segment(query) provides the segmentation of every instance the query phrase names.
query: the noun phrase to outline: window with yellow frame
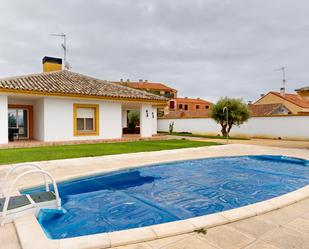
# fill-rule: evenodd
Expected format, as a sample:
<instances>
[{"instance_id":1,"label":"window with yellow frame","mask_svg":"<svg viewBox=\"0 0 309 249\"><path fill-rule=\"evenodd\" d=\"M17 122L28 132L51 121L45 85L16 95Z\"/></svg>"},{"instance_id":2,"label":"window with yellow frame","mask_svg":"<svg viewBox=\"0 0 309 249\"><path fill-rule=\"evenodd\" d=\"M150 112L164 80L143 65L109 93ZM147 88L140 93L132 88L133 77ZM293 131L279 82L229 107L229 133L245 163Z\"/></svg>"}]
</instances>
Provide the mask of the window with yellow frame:
<instances>
[{"instance_id":1,"label":"window with yellow frame","mask_svg":"<svg viewBox=\"0 0 309 249\"><path fill-rule=\"evenodd\" d=\"M92 136L99 135L99 105L89 104L75 104L73 105L74 125L74 136Z\"/></svg>"}]
</instances>

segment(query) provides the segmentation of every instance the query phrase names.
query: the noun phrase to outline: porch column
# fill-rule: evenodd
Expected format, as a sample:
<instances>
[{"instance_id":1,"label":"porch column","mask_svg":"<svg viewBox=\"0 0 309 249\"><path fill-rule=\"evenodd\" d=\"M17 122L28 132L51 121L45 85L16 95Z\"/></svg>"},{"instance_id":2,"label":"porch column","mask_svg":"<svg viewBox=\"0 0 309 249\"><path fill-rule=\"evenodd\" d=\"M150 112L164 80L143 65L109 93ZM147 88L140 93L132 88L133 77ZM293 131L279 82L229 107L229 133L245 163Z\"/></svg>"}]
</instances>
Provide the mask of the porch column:
<instances>
[{"instance_id":1,"label":"porch column","mask_svg":"<svg viewBox=\"0 0 309 249\"><path fill-rule=\"evenodd\" d=\"M157 134L157 109L158 108L154 107L152 109L152 134L155 135Z\"/></svg>"},{"instance_id":2,"label":"porch column","mask_svg":"<svg viewBox=\"0 0 309 249\"><path fill-rule=\"evenodd\" d=\"M153 133L152 126L152 121L153 123L152 116L152 106L149 104L141 104L140 111L140 136L143 137L152 137L152 131Z\"/></svg>"},{"instance_id":3,"label":"porch column","mask_svg":"<svg viewBox=\"0 0 309 249\"><path fill-rule=\"evenodd\" d=\"M1 95L0 93L0 144L7 144L8 142L8 97L5 95Z\"/></svg>"},{"instance_id":4,"label":"porch column","mask_svg":"<svg viewBox=\"0 0 309 249\"><path fill-rule=\"evenodd\" d=\"M123 108L122 109L122 128L126 128L127 126L127 109Z\"/></svg>"}]
</instances>

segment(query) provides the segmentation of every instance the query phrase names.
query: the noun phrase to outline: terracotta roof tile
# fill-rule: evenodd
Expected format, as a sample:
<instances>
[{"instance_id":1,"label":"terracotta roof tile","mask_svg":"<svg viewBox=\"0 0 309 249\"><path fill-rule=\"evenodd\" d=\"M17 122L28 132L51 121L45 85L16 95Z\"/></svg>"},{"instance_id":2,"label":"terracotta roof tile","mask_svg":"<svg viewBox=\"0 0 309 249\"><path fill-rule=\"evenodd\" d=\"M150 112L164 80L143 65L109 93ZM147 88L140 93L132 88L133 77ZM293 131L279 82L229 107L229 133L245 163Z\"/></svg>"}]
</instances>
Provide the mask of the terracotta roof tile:
<instances>
[{"instance_id":1,"label":"terracotta roof tile","mask_svg":"<svg viewBox=\"0 0 309 249\"><path fill-rule=\"evenodd\" d=\"M282 106L282 103L278 103L274 104L249 104L248 107L251 115L256 116L262 116L271 115L271 114Z\"/></svg>"},{"instance_id":2,"label":"terracotta roof tile","mask_svg":"<svg viewBox=\"0 0 309 249\"><path fill-rule=\"evenodd\" d=\"M56 71L52 72L13 77L0 79L0 89L12 90L31 91L45 93L65 94L72 95L81 95L97 97L120 98L135 99L160 101L167 101L166 98L153 94L119 85L106 81L94 78L73 72L69 71Z\"/></svg>"},{"instance_id":3,"label":"terracotta roof tile","mask_svg":"<svg viewBox=\"0 0 309 249\"><path fill-rule=\"evenodd\" d=\"M295 91L300 92L305 91L309 91L309 86L307 87L303 87L295 90Z\"/></svg>"},{"instance_id":4,"label":"terracotta roof tile","mask_svg":"<svg viewBox=\"0 0 309 249\"><path fill-rule=\"evenodd\" d=\"M141 89L145 90L149 89L160 90L171 90L175 91L176 90L172 88L165 85L166 84L161 83L143 82L123 82L111 81L114 83L130 87L137 89Z\"/></svg>"},{"instance_id":5,"label":"terracotta roof tile","mask_svg":"<svg viewBox=\"0 0 309 249\"><path fill-rule=\"evenodd\" d=\"M185 98L178 98L174 99L170 99L173 100L177 101L177 103L188 103L203 104L207 104L211 105L212 103L208 101L201 99Z\"/></svg>"},{"instance_id":6,"label":"terracotta roof tile","mask_svg":"<svg viewBox=\"0 0 309 249\"><path fill-rule=\"evenodd\" d=\"M290 94L286 93L283 95L278 92L269 92L271 93L294 104L303 108L309 108L309 100L304 99L299 96L300 95L294 94Z\"/></svg>"}]
</instances>

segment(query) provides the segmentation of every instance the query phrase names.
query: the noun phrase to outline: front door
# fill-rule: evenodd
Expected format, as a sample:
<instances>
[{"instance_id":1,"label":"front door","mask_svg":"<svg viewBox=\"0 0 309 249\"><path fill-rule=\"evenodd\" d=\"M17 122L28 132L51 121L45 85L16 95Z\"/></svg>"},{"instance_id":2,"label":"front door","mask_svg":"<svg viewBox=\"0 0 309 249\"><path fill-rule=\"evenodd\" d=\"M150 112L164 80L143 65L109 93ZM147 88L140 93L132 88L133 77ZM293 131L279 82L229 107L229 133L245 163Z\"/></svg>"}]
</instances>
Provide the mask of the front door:
<instances>
[{"instance_id":1,"label":"front door","mask_svg":"<svg viewBox=\"0 0 309 249\"><path fill-rule=\"evenodd\" d=\"M30 128L29 130L30 124L30 120L29 116L30 109L28 108L10 108L9 106L8 113L8 124L9 128L18 128L18 135L16 134L17 137L15 138L22 139L29 139L30 135Z\"/></svg>"}]
</instances>

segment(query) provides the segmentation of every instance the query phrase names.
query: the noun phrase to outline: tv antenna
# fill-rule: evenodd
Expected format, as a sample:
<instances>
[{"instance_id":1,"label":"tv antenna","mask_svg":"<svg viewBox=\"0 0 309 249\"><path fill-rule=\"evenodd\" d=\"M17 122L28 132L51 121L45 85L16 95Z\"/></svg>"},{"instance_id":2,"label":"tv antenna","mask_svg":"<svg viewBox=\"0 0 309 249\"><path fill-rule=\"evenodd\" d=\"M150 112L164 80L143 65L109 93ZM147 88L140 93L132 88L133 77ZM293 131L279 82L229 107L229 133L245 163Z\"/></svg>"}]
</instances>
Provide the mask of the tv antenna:
<instances>
[{"instance_id":1,"label":"tv antenna","mask_svg":"<svg viewBox=\"0 0 309 249\"><path fill-rule=\"evenodd\" d=\"M286 83L286 74L285 67L284 66L280 68L275 70L276 71L282 71L283 76L282 80L283 88L282 89L285 93Z\"/></svg>"},{"instance_id":2,"label":"tv antenna","mask_svg":"<svg viewBox=\"0 0 309 249\"><path fill-rule=\"evenodd\" d=\"M64 66L64 70L69 70L71 68L69 64L66 60L67 47L66 44L66 34L64 33L61 33L57 34L50 34L50 36L55 36L62 37L63 39L63 43L61 43L61 47L63 48L64 56L63 54Z\"/></svg>"}]
</instances>

